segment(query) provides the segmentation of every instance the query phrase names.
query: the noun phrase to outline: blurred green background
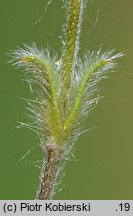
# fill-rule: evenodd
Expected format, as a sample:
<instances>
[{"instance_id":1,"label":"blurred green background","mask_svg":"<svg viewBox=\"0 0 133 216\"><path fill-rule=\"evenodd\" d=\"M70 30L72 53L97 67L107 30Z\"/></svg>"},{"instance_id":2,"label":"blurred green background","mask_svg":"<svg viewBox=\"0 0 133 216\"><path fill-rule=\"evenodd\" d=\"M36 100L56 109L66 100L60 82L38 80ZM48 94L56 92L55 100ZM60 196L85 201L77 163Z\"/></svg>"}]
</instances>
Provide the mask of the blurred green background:
<instances>
[{"instance_id":1,"label":"blurred green background","mask_svg":"<svg viewBox=\"0 0 133 216\"><path fill-rule=\"evenodd\" d=\"M86 49L98 49L102 43L103 50L116 48L117 52L124 51L127 55L117 61L119 62L117 72L110 74L109 78L101 82L103 98L87 120L87 124L89 128L97 126L96 128L81 136L75 147L75 161L71 161L67 163L65 171L65 176L61 185L62 190L55 195L55 199L133 199L133 75L132 66L133 58L132 54L133 46L133 15L132 11L133 5L133 1L129 0L125 1L117 0L93 0L88 6L86 10L85 19L82 30L80 55L82 55ZM16 129L17 121L25 121L25 109L26 103L18 97L30 97L28 85L20 80L24 77L23 73L12 67L8 62L9 58L6 54L10 49L14 49L24 43L28 44L34 41L39 45L46 47L48 43L56 52L61 53L61 44L60 37L62 33L61 25L64 23L64 12L62 9L62 1L54 0L47 9L42 19L36 25L35 23L43 14L48 1L44 0L22 0L24 1L16 0L12 1L6 0L1 0L0 13L0 99L1 97L0 109L0 199L34 199L36 190L38 183L38 178L40 171L38 167L41 163L42 158L42 154L35 134L27 129ZM99 10L98 21L94 29L93 27L97 16L97 10ZM31 152L22 160L20 160L29 150Z\"/></svg>"}]
</instances>

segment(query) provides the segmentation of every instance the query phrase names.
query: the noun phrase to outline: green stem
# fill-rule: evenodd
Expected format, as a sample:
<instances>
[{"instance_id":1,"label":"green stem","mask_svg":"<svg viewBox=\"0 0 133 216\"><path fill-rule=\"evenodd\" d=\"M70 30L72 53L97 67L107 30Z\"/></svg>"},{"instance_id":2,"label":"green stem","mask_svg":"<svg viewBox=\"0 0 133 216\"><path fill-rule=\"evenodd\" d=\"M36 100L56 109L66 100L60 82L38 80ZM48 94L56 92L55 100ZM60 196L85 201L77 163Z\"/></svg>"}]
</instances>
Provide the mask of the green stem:
<instances>
[{"instance_id":1,"label":"green stem","mask_svg":"<svg viewBox=\"0 0 133 216\"><path fill-rule=\"evenodd\" d=\"M71 73L76 57L78 49L78 42L77 40L80 26L82 13L81 15L82 7L82 1L80 0L72 0L70 5L69 20L67 32L66 41L66 45L63 62L63 69L62 84L63 88L61 94L61 98L64 111L67 106L67 96L68 90L70 86Z\"/></svg>"}]
</instances>

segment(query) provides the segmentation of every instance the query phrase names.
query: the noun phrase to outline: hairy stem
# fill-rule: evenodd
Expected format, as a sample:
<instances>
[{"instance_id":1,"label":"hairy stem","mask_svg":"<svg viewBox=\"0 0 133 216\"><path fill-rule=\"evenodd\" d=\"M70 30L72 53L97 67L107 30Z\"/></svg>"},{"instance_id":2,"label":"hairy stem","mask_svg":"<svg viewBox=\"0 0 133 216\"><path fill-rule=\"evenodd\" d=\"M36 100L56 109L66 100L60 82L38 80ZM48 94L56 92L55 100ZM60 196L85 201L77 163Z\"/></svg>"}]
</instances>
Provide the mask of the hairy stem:
<instances>
[{"instance_id":1,"label":"hairy stem","mask_svg":"<svg viewBox=\"0 0 133 216\"><path fill-rule=\"evenodd\" d=\"M62 80L63 88L61 94L62 98L61 96L63 107L64 110L64 107L67 107L67 96L68 90L70 86L70 82L71 72L74 65L75 58L73 57L76 57L78 49L78 38L82 13L81 15L82 7L82 0L72 0L70 5L69 14L69 21L67 29L66 41L65 54L64 52L63 67Z\"/></svg>"},{"instance_id":2,"label":"hairy stem","mask_svg":"<svg viewBox=\"0 0 133 216\"><path fill-rule=\"evenodd\" d=\"M46 161L44 166L43 167L41 174L40 181L41 181L39 189L37 193L37 197L36 198L41 200L45 200L52 199L53 194L56 184L56 180L59 174L60 170L60 166L62 161L63 153L63 149L56 146L52 144L47 144L46 147L45 151L46 157Z\"/></svg>"}]
</instances>

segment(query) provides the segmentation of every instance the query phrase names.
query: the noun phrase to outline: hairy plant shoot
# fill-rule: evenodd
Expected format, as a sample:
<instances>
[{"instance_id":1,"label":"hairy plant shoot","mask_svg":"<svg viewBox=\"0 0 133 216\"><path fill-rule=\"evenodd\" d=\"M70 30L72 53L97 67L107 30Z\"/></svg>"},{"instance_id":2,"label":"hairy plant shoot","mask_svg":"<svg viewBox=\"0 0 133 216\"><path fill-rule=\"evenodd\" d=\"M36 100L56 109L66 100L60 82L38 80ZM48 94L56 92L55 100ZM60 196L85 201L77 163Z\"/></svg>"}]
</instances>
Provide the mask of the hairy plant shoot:
<instances>
[{"instance_id":1,"label":"hairy plant shoot","mask_svg":"<svg viewBox=\"0 0 133 216\"><path fill-rule=\"evenodd\" d=\"M52 56L49 49L38 48L34 42L32 46L24 45L24 48L19 48L10 54L13 58L12 63L25 71L26 78L31 87L31 91L33 96L33 100L29 100L27 110L28 115L31 120L29 124L25 123L21 124L31 129L37 133L40 139L40 143L43 150L44 158L40 179L40 185L36 197L38 199L52 199L57 184L57 180L62 169L62 166L65 159L69 154L75 142L84 129L84 125L83 120L87 117L91 110L97 103L99 99L98 93L99 89L97 85L101 79L105 78L107 73L113 69L116 65L115 60L123 55L122 53L114 54L114 51L110 51L102 53L101 50L93 52L88 51L82 58L82 59L78 57L79 43L79 38L81 30L81 26L83 19L83 13L88 0L71 0L67 1L63 1L67 12L65 30L65 38L62 45L63 47L63 51L61 56Z\"/></svg>"}]
</instances>

